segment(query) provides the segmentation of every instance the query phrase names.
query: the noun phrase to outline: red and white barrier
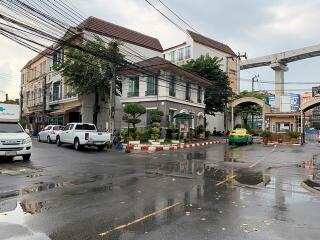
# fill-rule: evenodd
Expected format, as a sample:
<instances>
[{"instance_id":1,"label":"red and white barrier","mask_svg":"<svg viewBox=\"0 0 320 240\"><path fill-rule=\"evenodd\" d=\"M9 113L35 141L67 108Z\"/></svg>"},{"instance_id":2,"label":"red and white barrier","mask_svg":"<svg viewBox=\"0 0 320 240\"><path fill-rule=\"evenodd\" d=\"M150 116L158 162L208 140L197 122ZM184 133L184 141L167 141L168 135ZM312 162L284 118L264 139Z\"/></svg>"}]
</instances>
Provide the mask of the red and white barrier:
<instances>
[{"instance_id":1,"label":"red and white barrier","mask_svg":"<svg viewBox=\"0 0 320 240\"><path fill-rule=\"evenodd\" d=\"M156 146L148 145L128 145L124 147L124 150L128 150L131 151L135 150L136 151L148 152L161 151L170 151L180 149L190 148L204 146L218 144L226 143L226 140L221 140L217 141L211 141L199 143L186 144L182 143L173 145Z\"/></svg>"}]
</instances>

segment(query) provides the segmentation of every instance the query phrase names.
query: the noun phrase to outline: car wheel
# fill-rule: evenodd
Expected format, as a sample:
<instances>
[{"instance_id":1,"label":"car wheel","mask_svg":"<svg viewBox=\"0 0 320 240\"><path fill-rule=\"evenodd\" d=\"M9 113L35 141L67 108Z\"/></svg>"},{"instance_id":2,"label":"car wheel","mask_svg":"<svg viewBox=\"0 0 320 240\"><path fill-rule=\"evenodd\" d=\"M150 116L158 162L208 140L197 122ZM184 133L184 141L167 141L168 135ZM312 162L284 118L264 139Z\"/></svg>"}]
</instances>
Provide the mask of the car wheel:
<instances>
[{"instance_id":1,"label":"car wheel","mask_svg":"<svg viewBox=\"0 0 320 240\"><path fill-rule=\"evenodd\" d=\"M23 156L23 161L30 161L31 155L32 154L28 154Z\"/></svg>"},{"instance_id":2,"label":"car wheel","mask_svg":"<svg viewBox=\"0 0 320 240\"><path fill-rule=\"evenodd\" d=\"M57 136L56 141L57 146L61 146L61 143L60 138L61 137Z\"/></svg>"},{"instance_id":3,"label":"car wheel","mask_svg":"<svg viewBox=\"0 0 320 240\"><path fill-rule=\"evenodd\" d=\"M105 147L106 146L99 146L97 147L99 151L103 151Z\"/></svg>"},{"instance_id":4,"label":"car wheel","mask_svg":"<svg viewBox=\"0 0 320 240\"><path fill-rule=\"evenodd\" d=\"M81 149L81 146L78 138L75 138L74 143L74 149L78 151L79 150Z\"/></svg>"},{"instance_id":5,"label":"car wheel","mask_svg":"<svg viewBox=\"0 0 320 240\"><path fill-rule=\"evenodd\" d=\"M38 139L37 137L38 142L41 142L40 135L38 135Z\"/></svg>"},{"instance_id":6,"label":"car wheel","mask_svg":"<svg viewBox=\"0 0 320 240\"><path fill-rule=\"evenodd\" d=\"M229 145L233 145L234 144L230 141L229 140Z\"/></svg>"},{"instance_id":7,"label":"car wheel","mask_svg":"<svg viewBox=\"0 0 320 240\"><path fill-rule=\"evenodd\" d=\"M50 144L52 143L50 136L47 136L47 143Z\"/></svg>"}]
</instances>

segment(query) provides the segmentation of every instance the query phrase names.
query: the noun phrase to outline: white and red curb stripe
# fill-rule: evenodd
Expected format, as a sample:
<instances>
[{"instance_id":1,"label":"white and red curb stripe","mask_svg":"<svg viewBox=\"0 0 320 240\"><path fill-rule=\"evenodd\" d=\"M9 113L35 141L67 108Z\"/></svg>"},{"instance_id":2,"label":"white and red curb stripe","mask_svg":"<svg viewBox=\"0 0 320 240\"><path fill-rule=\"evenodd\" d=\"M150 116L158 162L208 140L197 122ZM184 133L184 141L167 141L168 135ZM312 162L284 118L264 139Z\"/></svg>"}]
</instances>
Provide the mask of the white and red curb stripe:
<instances>
[{"instance_id":1,"label":"white and red curb stripe","mask_svg":"<svg viewBox=\"0 0 320 240\"><path fill-rule=\"evenodd\" d=\"M217 141L211 141L199 143L186 144L182 143L174 145L157 146L141 145L131 145L124 147L124 150L135 151L147 152L162 151L170 151L180 149L191 148L204 146L218 144L226 143L226 140L219 140Z\"/></svg>"}]
</instances>

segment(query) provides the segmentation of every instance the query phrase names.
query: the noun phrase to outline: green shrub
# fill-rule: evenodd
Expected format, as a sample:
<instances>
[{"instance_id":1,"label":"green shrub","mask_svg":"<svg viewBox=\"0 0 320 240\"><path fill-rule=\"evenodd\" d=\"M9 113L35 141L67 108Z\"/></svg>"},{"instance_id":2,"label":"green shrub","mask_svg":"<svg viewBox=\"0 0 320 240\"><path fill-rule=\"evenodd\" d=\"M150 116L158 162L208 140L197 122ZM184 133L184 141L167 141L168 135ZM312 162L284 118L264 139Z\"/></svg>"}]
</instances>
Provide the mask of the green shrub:
<instances>
[{"instance_id":1,"label":"green shrub","mask_svg":"<svg viewBox=\"0 0 320 240\"><path fill-rule=\"evenodd\" d=\"M209 138L211 133L210 131L205 131L205 138Z\"/></svg>"},{"instance_id":2,"label":"green shrub","mask_svg":"<svg viewBox=\"0 0 320 240\"><path fill-rule=\"evenodd\" d=\"M271 132L267 130L265 130L261 132L260 136L263 137L269 137L267 138L271 137Z\"/></svg>"},{"instance_id":3,"label":"green shrub","mask_svg":"<svg viewBox=\"0 0 320 240\"><path fill-rule=\"evenodd\" d=\"M300 132L294 131L290 131L288 134L290 138L295 138L296 139L297 138L301 135Z\"/></svg>"},{"instance_id":4,"label":"green shrub","mask_svg":"<svg viewBox=\"0 0 320 240\"><path fill-rule=\"evenodd\" d=\"M260 129L253 129L252 131L252 135L255 136L260 136L260 135L262 132L262 130Z\"/></svg>"},{"instance_id":5,"label":"green shrub","mask_svg":"<svg viewBox=\"0 0 320 240\"><path fill-rule=\"evenodd\" d=\"M150 131L148 130L145 130L137 132L137 140L138 138L141 142L145 143L149 141L148 140L150 139Z\"/></svg>"},{"instance_id":6,"label":"green shrub","mask_svg":"<svg viewBox=\"0 0 320 240\"><path fill-rule=\"evenodd\" d=\"M156 122L154 122L153 124L152 122L151 132L150 136L152 140L158 140L160 137L161 128L160 127L160 123Z\"/></svg>"},{"instance_id":7,"label":"green shrub","mask_svg":"<svg viewBox=\"0 0 320 240\"><path fill-rule=\"evenodd\" d=\"M137 139L137 129L131 128L129 128L129 140L128 137L128 130L126 129L122 129L120 135L121 133L121 138L122 138L124 142L132 141Z\"/></svg>"},{"instance_id":8,"label":"green shrub","mask_svg":"<svg viewBox=\"0 0 320 240\"><path fill-rule=\"evenodd\" d=\"M203 125L199 125L198 127L197 125L196 132L196 136L198 136L206 131L205 130L205 129Z\"/></svg>"}]
</instances>

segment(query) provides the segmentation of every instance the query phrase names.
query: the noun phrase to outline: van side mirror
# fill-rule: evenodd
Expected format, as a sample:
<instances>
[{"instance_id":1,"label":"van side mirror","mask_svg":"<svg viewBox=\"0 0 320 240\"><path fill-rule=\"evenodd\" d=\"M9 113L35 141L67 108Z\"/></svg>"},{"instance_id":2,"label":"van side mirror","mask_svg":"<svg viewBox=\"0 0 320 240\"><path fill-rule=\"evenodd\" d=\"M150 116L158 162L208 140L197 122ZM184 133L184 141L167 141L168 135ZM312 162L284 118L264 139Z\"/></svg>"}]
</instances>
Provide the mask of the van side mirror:
<instances>
[{"instance_id":1,"label":"van side mirror","mask_svg":"<svg viewBox=\"0 0 320 240\"><path fill-rule=\"evenodd\" d=\"M29 129L25 129L25 132L28 134L30 134L30 130Z\"/></svg>"}]
</instances>

